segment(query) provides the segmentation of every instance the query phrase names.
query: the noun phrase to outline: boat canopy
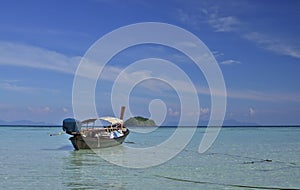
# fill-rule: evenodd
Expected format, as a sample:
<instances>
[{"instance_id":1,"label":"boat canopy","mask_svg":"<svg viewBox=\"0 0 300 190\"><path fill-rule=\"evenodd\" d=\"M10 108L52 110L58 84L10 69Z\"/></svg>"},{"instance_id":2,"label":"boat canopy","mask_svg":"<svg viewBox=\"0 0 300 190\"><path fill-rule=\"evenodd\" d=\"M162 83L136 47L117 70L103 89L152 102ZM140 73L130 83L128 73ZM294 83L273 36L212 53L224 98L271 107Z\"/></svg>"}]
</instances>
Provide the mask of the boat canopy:
<instances>
[{"instance_id":1,"label":"boat canopy","mask_svg":"<svg viewBox=\"0 0 300 190\"><path fill-rule=\"evenodd\" d=\"M80 123L85 124L92 123L98 120L102 120L108 122L112 125L118 124L122 124L123 122L124 121L118 118L112 117L102 117L98 118L94 118L85 120Z\"/></svg>"}]
</instances>

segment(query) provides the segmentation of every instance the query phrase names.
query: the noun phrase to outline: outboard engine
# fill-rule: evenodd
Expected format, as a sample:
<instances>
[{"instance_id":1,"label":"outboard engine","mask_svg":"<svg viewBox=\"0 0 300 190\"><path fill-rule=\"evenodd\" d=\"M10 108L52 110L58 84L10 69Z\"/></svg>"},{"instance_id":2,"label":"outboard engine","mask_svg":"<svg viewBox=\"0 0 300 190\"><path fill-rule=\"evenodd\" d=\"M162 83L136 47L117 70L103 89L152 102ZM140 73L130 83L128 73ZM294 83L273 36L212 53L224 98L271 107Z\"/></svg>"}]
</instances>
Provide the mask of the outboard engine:
<instances>
[{"instance_id":1,"label":"outboard engine","mask_svg":"<svg viewBox=\"0 0 300 190\"><path fill-rule=\"evenodd\" d=\"M78 132L79 134L81 127L81 122L73 118L68 118L63 120L63 124L62 128L64 132L65 130L67 134L72 134L74 132Z\"/></svg>"}]
</instances>

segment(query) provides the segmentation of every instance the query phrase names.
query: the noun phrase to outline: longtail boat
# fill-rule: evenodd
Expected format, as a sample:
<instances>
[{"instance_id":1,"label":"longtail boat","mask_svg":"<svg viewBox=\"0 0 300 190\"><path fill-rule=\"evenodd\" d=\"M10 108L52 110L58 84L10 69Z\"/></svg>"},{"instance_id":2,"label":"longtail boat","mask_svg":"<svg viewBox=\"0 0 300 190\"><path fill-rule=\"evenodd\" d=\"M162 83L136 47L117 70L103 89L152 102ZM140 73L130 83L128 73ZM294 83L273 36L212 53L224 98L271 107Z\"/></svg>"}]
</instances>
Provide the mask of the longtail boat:
<instances>
[{"instance_id":1,"label":"longtail boat","mask_svg":"<svg viewBox=\"0 0 300 190\"><path fill-rule=\"evenodd\" d=\"M121 114L120 119L115 117L104 117L87 119L83 121L79 121L73 118L68 118L63 120L63 124L62 129L68 134L73 136L68 139L72 142L72 144L75 150L84 149L93 149L110 147L122 144L129 133L129 129L124 126L123 118L125 109L125 107L121 107ZM106 125L100 126L96 124L97 121L109 123Z\"/></svg>"}]
</instances>

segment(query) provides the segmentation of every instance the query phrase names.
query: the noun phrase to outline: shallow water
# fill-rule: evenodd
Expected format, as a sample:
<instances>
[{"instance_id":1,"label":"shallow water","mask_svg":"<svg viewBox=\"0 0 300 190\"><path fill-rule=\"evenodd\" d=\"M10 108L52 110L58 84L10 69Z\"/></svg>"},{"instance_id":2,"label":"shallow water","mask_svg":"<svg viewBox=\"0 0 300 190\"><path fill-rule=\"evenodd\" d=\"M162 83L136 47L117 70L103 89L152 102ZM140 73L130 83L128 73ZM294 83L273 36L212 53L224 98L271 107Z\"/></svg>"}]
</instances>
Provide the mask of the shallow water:
<instances>
[{"instance_id":1,"label":"shallow water","mask_svg":"<svg viewBox=\"0 0 300 190\"><path fill-rule=\"evenodd\" d=\"M0 129L1 138L0 157L0 189L278 189L282 188L291 189L300 189L300 128L294 127L258 128L237 128L222 128L217 139L209 150L203 154L198 154L198 146L206 129L198 128L191 141L177 156L163 164L149 168L135 169L118 166L106 161L91 150L74 151L67 135L55 136L48 135L62 130L58 128L32 127L2 127ZM126 146L139 148L153 146L162 142L174 132L175 128L159 128L151 133L141 134L132 132L128 137L125 144L102 151L103 154L109 153L116 157L121 156L120 152L126 152ZM141 155L130 155L137 160ZM125 162L129 158L123 158Z\"/></svg>"}]
</instances>

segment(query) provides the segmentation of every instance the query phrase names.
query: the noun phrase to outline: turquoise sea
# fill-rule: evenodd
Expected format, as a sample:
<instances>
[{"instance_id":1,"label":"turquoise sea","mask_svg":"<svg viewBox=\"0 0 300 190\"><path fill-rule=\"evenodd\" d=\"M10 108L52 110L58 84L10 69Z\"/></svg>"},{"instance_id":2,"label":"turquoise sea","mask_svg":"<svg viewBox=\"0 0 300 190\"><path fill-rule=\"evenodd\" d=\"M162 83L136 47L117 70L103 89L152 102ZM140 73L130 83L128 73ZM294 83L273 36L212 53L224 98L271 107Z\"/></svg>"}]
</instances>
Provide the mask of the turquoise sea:
<instances>
[{"instance_id":1,"label":"turquoise sea","mask_svg":"<svg viewBox=\"0 0 300 190\"><path fill-rule=\"evenodd\" d=\"M135 169L118 166L104 160L92 151L84 150L74 151L67 135L49 136L50 133L56 133L62 130L58 127L36 127L0 126L0 137L0 189L120 189L198 189L238 189L300 189L300 127L242 127L222 128L218 137L208 151L202 154L198 154L198 147L206 128L198 128L189 144L177 156L163 164L149 168ZM142 147L152 146L163 141L174 132L174 128L161 128L150 133L142 134L132 132L128 137L125 144L110 149L116 152L114 156L119 156L118 151L125 149L125 146ZM138 158L140 155L132 155Z\"/></svg>"}]
</instances>

